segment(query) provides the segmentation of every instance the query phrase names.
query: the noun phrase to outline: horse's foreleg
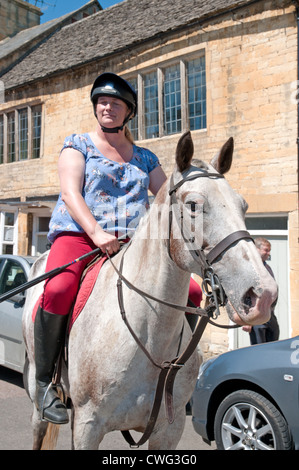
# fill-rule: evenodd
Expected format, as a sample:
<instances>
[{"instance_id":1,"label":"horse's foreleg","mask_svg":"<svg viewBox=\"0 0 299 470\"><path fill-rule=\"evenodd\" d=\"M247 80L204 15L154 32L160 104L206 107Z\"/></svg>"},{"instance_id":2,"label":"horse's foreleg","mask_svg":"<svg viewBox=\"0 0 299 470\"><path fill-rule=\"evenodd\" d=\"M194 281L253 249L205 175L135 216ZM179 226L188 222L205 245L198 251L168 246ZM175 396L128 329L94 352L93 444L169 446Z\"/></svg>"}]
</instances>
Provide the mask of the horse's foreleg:
<instances>
[{"instance_id":1,"label":"horse's foreleg","mask_svg":"<svg viewBox=\"0 0 299 470\"><path fill-rule=\"evenodd\" d=\"M74 408L73 412L72 433L72 445L74 450L97 450L101 441L103 440L104 434L101 430L102 428L100 421L95 411L88 409L85 410L81 408L78 410Z\"/></svg>"},{"instance_id":2,"label":"horse's foreleg","mask_svg":"<svg viewBox=\"0 0 299 470\"><path fill-rule=\"evenodd\" d=\"M152 434L149 439L148 446L148 450L175 450L181 438L184 429L186 416L184 408L181 412L176 411L176 416L175 421L170 425L167 420L161 425L154 429Z\"/></svg>"}]
</instances>

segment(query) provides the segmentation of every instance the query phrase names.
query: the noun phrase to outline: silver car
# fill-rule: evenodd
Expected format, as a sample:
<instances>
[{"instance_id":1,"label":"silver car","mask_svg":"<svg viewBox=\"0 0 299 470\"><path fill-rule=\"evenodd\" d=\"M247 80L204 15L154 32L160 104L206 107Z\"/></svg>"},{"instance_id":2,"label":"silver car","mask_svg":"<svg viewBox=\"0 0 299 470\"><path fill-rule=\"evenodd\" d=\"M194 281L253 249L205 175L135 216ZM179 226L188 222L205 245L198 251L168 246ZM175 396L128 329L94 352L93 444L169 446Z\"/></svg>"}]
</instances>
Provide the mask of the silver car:
<instances>
[{"instance_id":1,"label":"silver car","mask_svg":"<svg viewBox=\"0 0 299 470\"><path fill-rule=\"evenodd\" d=\"M256 345L228 352L207 361L201 366L196 387L192 399L192 420L195 431L207 442L216 441L217 450L299 450L299 402L298 398L299 382L299 336L289 339Z\"/></svg>"},{"instance_id":2,"label":"silver car","mask_svg":"<svg viewBox=\"0 0 299 470\"><path fill-rule=\"evenodd\" d=\"M25 348L22 331L22 316L26 295L26 290L0 303L0 365L23 373L25 361ZM12 289L21 285L27 281L30 269L36 258L27 256L4 255L0 255L0 295L8 292Z\"/></svg>"}]
</instances>

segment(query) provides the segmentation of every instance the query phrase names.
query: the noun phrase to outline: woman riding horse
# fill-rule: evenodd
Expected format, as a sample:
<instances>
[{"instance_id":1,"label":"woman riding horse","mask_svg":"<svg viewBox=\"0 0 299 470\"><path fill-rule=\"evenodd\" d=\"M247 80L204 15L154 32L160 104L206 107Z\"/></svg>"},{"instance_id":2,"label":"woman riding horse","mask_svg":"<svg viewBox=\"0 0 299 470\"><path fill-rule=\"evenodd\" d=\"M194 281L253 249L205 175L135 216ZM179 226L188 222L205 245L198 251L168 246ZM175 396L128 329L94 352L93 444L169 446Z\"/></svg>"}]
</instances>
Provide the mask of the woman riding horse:
<instances>
[{"instance_id":1,"label":"woman riding horse","mask_svg":"<svg viewBox=\"0 0 299 470\"><path fill-rule=\"evenodd\" d=\"M166 178L157 157L150 151L135 145L125 124L135 116L137 108L137 95L129 83L114 73L103 73L95 80L91 92L91 99L98 124L95 131L83 134L74 134L66 138L59 159L58 167L61 189L61 193L51 218L48 237L52 245L47 261L46 272L77 258L98 247L105 253L114 254L119 250L119 236L126 235L132 226L136 227L140 217L149 206L148 188L155 196ZM36 395L35 404L43 420L59 424L68 423L68 412L52 383L52 377L56 361L64 339L67 319L77 293L81 275L90 257L74 264L55 277L46 282L36 316L34 328L34 338L36 373ZM191 280L189 297L197 303L201 298L201 291L198 285Z\"/></svg>"}]
</instances>

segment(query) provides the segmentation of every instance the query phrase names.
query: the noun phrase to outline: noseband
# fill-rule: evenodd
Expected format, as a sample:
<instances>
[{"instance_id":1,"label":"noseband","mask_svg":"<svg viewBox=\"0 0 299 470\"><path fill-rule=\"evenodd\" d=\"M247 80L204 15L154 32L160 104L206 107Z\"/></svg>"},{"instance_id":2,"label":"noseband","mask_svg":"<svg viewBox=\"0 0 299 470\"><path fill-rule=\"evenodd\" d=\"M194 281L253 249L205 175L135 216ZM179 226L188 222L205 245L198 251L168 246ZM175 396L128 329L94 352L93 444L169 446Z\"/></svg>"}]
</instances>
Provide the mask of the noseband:
<instances>
[{"instance_id":1,"label":"noseband","mask_svg":"<svg viewBox=\"0 0 299 470\"><path fill-rule=\"evenodd\" d=\"M218 259L221 254L236 242L243 239L253 239L248 232L244 230L240 230L230 234L219 242L205 255L202 247L199 249L188 249L195 262L200 264L201 272L201 276L203 280L202 285L202 290L209 300L210 306L215 312L215 319L220 315L219 307L225 305L226 299L226 295L218 277L211 265ZM184 184L189 181L192 181L200 177L217 179L225 176L219 173L211 173L201 169L201 173L197 173L186 177L174 185L174 179L171 175L169 194L170 198L169 215L168 244L168 252L171 259L171 248L170 244L172 231L173 213L175 217L182 237L185 243L191 245L195 242L195 236L184 226L183 211L179 209L179 204L176 195L176 191Z\"/></svg>"}]
</instances>

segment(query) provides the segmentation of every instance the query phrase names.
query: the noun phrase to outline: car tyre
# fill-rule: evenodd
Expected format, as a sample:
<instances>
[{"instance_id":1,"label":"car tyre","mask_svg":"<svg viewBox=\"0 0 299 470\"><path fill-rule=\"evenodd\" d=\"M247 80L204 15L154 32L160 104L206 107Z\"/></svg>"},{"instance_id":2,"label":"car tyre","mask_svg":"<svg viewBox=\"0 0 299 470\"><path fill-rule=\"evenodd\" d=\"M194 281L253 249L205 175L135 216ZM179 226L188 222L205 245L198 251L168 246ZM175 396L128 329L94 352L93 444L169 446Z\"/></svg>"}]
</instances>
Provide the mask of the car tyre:
<instances>
[{"instance_id":1,"label":"car tyre","mask_svg":"<svg viewBox=\"0 0 299 470\"><path fill-rule=\"evenodd\" d=\"M292 447L292 442L287 423L282 415L275 405L262 395L250 390L240 390L232 393L225 398L220 404L215 415L214 428L215 438L217 449L222 450L290 450Z\"/></svg>"}]
</instances>

